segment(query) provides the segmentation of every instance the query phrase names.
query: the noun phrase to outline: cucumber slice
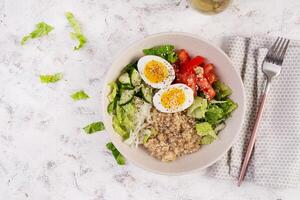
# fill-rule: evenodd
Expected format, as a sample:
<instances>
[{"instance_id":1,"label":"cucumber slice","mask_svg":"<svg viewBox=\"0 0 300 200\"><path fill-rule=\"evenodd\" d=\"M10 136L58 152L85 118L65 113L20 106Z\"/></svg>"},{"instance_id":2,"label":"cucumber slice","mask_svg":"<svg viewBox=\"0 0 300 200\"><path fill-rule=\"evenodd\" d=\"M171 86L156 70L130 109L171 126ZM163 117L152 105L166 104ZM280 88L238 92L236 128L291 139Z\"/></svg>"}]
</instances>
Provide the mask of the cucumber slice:
<instances>
[{"instance_id":1,"label":"cucumber slice","mask_svg":"<svg viewBox=\"0 0 300 200\"><path fill-rule=\"evenodd\" d=\"M142 85L141 90L143 99L147 102L150 103L152 103L153 92L152 88L149 87L145 85Z\"/></svg>"},{"instance_id":2,"label":"cucumber slice","mask_svg":"<svg viewBox=\"0 0 300 200\"><path fill-rule=\"evenodd\" d=\"M126 89L131 90L135 88L130 84L121 84L120 82L119 86L120 90L122 90Z\"/></svg>"},{"instance_id":3,"label":"cucumber slice","mask_svg":"<svg viewBox=\"0 0 300 200\"><path fill-rule=\"evenodd\" d=\"M128 103L133 99L135 92L136 91L132 90L124 89L125 90L121 90L120 99L118 103L120 104L118 105L124 105Z\"/></svg>"},{"instance_id":4,"label":"cucumber slice","mask_svg":"<svg viewBox=\"0 0 300 200\"><path fill-rule=\"evenodd\" d=\"M123 73L118 79L121 84L127 85L127 84L131 85L131 83L130 78L128 73Z\"/></svg>"},{"instance_id":5,"label":"cucumber slice","mask_svg":"<svg viewBox=\"0 0 300 200\"><path fill-rule=\"evenodd\" d=\"M116 116L118 120L120 123L121 124L122 124L124 116L124 112L123 108L119 105L116 105Z\"/></svg>"},{"instance_id":6,"label":"cucumber slice","mask_svg":"<svg viewBox=\"0 0 300 200\"><path fill-rule=\"evenodd\" d=\"M141 85L142 80L140 75L138 71L136 69L132 69L130 74L131 84L135 87L139 86L140 85Z\"/></svg>"},{"instance_id":7,"label":"cucumber slice","mask_svg":"<svg viewBox=\"0 0 300 200\"><path fill-rule=\"evenodd\" d=\"M113 115L115 112L116 101L115 100L111 102L110 102L107 108L107 112L111 115Z\"/></svg>"}]
</instances>

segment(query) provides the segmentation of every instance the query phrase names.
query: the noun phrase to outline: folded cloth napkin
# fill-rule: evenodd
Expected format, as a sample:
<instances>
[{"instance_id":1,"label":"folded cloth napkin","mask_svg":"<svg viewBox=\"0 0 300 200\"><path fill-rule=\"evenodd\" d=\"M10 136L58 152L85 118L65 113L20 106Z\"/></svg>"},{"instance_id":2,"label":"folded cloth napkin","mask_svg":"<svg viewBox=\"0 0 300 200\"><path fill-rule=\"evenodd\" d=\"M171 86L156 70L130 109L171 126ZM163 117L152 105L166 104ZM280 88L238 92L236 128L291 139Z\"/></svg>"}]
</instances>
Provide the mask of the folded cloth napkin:
<instances>
[{"instance_id":1,"label":"folded cloth napkin","mask_svg":"<svg viewBox=\"0 0 300 200\"><path fill-rule=\"evenodd\" d=\"M292 40L284 60L281 73L273 82L269 91L263 116L259 127L258 134L255 146L245 179L256 183L260 185L278 188L291 187L296 187L300 180L300 43ZM235 143L226 156L210 168L207 172L212 176L220 178L237 180L243 159L253 127L258 106L258 101L263 89L265 83L265 79L261 67L268 48L272 45L276 38L256 37L249 38L241 37L232 37L227 40L226 51L236 67L240 70L242 79L244 83L246 95L246 113L244 123L241 131Z\"/></svg>"}]
</instances>

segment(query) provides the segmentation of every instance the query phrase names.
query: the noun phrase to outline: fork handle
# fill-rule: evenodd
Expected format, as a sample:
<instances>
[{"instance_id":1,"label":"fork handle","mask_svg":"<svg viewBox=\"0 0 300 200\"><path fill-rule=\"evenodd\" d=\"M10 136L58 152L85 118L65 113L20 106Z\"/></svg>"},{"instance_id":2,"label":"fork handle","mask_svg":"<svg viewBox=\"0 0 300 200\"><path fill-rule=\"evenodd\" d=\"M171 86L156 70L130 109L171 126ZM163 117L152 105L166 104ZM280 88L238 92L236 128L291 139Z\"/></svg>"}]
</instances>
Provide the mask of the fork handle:
<instances>
[{"instance_id":1,"label":"fork handle","mask_svg":"<svg viewBox=\"0 0 300 200\"><path fill-rule=\"evenodd\" d=\"M263 112L266 98L269 90L270 84L269 80L267 80L264 91L261 97L260 96L259 108L257 113L256 118L255 124L252 132L250 140L248 145L246 154L244 158L240 173L238 180L238 185L239 187L244 179L247 169L253 150L255 142L257 136L257 132L259 125L260 121L262 117Z\"/></svg>"}]
</instances>

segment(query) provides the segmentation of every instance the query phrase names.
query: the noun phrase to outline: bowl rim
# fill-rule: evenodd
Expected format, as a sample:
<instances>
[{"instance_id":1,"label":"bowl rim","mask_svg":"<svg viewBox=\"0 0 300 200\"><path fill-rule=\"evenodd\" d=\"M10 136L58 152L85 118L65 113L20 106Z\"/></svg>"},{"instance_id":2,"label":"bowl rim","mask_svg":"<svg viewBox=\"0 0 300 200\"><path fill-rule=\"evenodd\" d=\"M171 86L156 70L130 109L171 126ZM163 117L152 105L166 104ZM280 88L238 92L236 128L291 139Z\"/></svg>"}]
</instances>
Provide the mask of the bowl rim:
<instances>
[{"instance_id":1,"label":"bowl rim","mask_svg":"<svg viewBox=\"0 0 300 200\"><path fill-rule=\"evenodd\" d=\"M144 37L140 39L136 40L120 50L113 59L113 62L111 62L110 66L114 66L118 62L118 58L123 56L126 52L126 49L129 49L146 39L154 38L156 37L172 35L176 36L177 35L189 37L202 41L207 44L211 46L224 56L232 66L236 76L238 77L238 81L242 88L241 93L242 91L241 99L242 97L242 105L239 106L239 109L242 109L241 120L242 123L239 124L236 133L234 137L230 143L226 148L227 149L210 162L205 165L201 167L190 170L178 172L162 172L151 168L141 164L133 159L127 157L121 152L127 160L135 165L141 169L155 174L173 176L177 176L191 174L204 170L211 166L222 158L226 154L236 141L238 137L240 131L241 131L245 116L245 110L246 104L245 100L246 98L244 85L242 80L240 74L229 57L220 47L206 39L199 36L195 34L184 32L161 32L159 33L151 34ZM107 98L107 94L103 91L109 82L109 77L105 76L103 83L101 102L103 111L102 116L105 126L106 122L107 115L106 111L107 109L107 105L105 105L105 98ZM111 134L117 134L114 132L107 131L112 142L113 142L117 149L121 149L117 143L114 143L114 139ZM111 68L104 73L107 74L113 69Z\"/></svg>"}]
</instances>

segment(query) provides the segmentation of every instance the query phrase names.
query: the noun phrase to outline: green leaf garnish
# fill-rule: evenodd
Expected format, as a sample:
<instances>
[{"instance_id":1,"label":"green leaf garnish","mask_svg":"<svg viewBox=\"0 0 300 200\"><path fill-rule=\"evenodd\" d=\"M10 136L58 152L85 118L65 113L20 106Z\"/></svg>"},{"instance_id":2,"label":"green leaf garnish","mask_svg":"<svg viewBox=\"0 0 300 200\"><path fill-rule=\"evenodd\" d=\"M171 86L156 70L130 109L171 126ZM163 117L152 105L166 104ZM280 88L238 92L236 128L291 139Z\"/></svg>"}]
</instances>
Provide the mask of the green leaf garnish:
<instances>
[{"instance_id":1,"label":"green leaf garnish","mask_svg":"<svg viewBox=\"0 0 300 200\"><path fill-rule=\"evenodd\" d=\"M41 23L36 24L36 29L28 35L24 36L21 41L22 46L23 45L25 44L27 40L36 38L41 37L45 35L49 35L47 34L54 29L51 25L49 25L44 22L39 22Z\"/></svg>"},{"instance_id":2,"label":"green leaf garnish","mask_svg":"<svg viewBox=\"0 0 300 200\"><path fill-rule=\"evenodd\" d=\"M49 75L40 75L40 79L41 83L54 83L62 79L63 76L62 73L55 73L57 74Z\"/></svg>"},{"instance_id":3,"label":"green leaf garnish","mask_svg":"<svg viewBox=\"0 0 300 200\"><path fill-rule=\"evenodd\" d=\"M118 85L114 82L112 82L107 85L110 86L111 90L110 94L108 96L109 102L110 102L114 101L116 96L117 96L118 89Z\"/></svg>"},{"instance_id":4,"label":"green leaf garnish","mask_svg":"<svg viewBox=\"0 0 300 200\"><path fill-rule=\"evenodd\" d=\"M101 131L105 129L103 122L99 121L100 122L95 122L88 125L83 128L84 130L87 134L91 134L96 132Z\"/></svg>"},{"instance_id":5,"label":"green leaf garnish","mask_svg":"<svg viewBox=\"0 0 300 200\"><path fill-rule=\"evenodd\" d=\"M219 106L222 110L223 108L223 112L226 117L230 115L238 106L237 103L233 102L232 100L228 98L225 102L220 104Z\"/></svg>"},{"instance_id":6,"label":"green leaf garnish","mask_svg":"<svg viewBox=\"0 0 300 200\"><path fill-rule=\"evenodd\" d=\"M77 21L74 17L74 15L70 12L66 12L65 15L70 24L74 30L74 32L71 32L70 35L72 39L77 39L79 42L78 46L76 46L75 45L74 50L78 50L84 46L84 45L87 41L86 37L82 34L81 29L78 22Z\"/></svg>"},{"instance_id":7,"label":"green leaf garnish","mask_svg":"<svg viewBox=\"0 0 300 200\"><path fill-rule=\"evenodd\" d=\"M213 142L214 140L218 138L218 137L212 127L208 122L201 122L203 123L197 123L196 126L197 135L198 133L201 137L201 144L209 144Z\"/></svg>"},{"instance_id":8,"label":"green leaf garnish","mask_svg":"<svg viewBox=\"0 0 300 200\"><path fill-rule=\"evenodd\" d=\"M86 99L90 98L89 97L82 89L81 91L75 92L75 93L71 95L72 99L76 101Z\"/></svg>"},{"instance_id":9,"label":"green leaf garnish","mask_svg":"<svg viewBox=\"0 0 300 200\"><path fill-rule=\"evenodd\" d=\"M213 84L213 88L214 88L216 93L216 97L214 97L218 100L221 100L227 97L232 94L232 92L231 88L226 85L222 82L218 80Z\"/></svg>"},{"instance_id":10,"label":"green leaf garnish","mask_svg":"<svg viewBox=\"0 0 300 200\"><path fill-rule=\"evenodd\" d=\"M218 124L224 120L225 118L224 114L223 109L222 109L218 106L215 104L210 104L208 107L208 108L205 114L205 121L206 121L213 125L214 126Z\"/></svg>"},{"instance_id":11,"label":"green leaf garnish","mask_svg":"<svg viewBox=\"0 0 300 200\"><path fill-rule=\"evenodd\" d=\"M210 144L217 138L212 137L214 136L208 135L203 137L202 136L200 143L204 145Z\"/></svg>"},{"instance_id":12,"label":"green leaf garnish","mask_svg":"<svg viewBox=\"0 0 300 200\"><path fill-rule=\"evenodd\" d=\"M112 154L119 165L125 165L125 159L124 157L117 149L113 144L114 143L110 142L106 144L107 149L109 149L112 153Z\"/></svg>"},{"instance_id":13,"label":"green leaf garnish","mask_svg":"<svg viewBox=\"0 0 300 200\"><path fill-rule=\"evenodd\" d=\"M165 59L171 63L175 63L176 62L178 58L176 53L175 51L175 47L172 45L161 45L159 46L153 47L149 49L144 49L143 52L146 55L154 55L159 56Z\"/></svg>"},{"instance_id":14,"label":"green leaf garnish","mask_svg":"<svg viewBox=\"0 0 300 200\"><path fill-rule=\"evenodd\" d=\"M83 128L84 130L87 134L91 134L96 132L101 131L105 129L103 122L102 122L98 121L100 122L95 122L90 124Z\"/></svg>"},{"instance_id":15,"label":"green leaf garnish","mask_svg":"<svg viewBox=\"0 0 300 200\"><path fill-rule=\"evenodd\" d=\"M217 101L210 103L206 112L205 113L205 121L209 122L211 124L215 127L216 126L227 119L231 114L238 106L236 103L231 100L232 99L227 98L222 101Z\"/></svg>"},{"instance_id":16,"label":"green leaf garnish","mask_svg":"<svg viewBox=\"0 0 300 200\"><path fill-rule=\"evenodd\" d=\"M205 117L205 113L207 108L207 100L204 98L203 98L196 96L192 104L188 109L187 115L194 118L199 119L201 119Z\"/></svg>"}]
</instances>

